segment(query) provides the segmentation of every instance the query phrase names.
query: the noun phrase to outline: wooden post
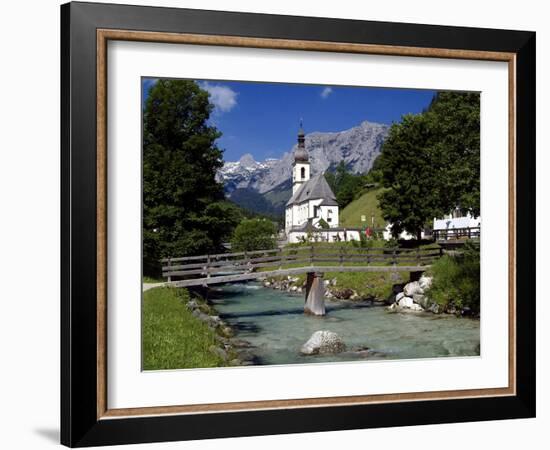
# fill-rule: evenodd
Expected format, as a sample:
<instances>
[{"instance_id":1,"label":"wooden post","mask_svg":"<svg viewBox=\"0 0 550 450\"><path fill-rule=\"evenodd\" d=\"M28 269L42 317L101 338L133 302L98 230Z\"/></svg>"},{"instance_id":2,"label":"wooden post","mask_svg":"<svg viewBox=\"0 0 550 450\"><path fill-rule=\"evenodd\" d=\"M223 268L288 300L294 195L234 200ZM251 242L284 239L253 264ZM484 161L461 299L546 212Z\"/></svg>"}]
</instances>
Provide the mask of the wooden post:
<instances>
[{"instance_id":1,"label":"wooden post","mask_svg":"<svg viewBox=\"0 0 550 450\"><path fill-rule=\"evenodd\" d=\"M370 256L369 249L367 246L366 251L367 261L367 265L371 264L370 263Z\"/></svg>"},{"instance_id":2,"label":"wooden post","mask_svg":"<svg viewBox=\"0 0 550 450\"><path fill-rule=\"evenodd\" d=\"M170 274L171 270L171 257L169 257L168 260L168 267L169 267L168 271ZM169 274L167 278L169 283L170 281L171 283L171 277Z\"/></svg>"},{"instance_id":3,"label":"wooden post","mask_svg":"<svg viewBox=\"0 0 550 450\"><path fill-rule=\"evenodd\" d=\"M339 251L339 260L340 266L343 266L343 246L340 246Z\"/></svg>"},{"instance_id":4,"label":"wooden post","mask_svg":"<svg viewBox=\"0 0 550 450\"><path fill-rule=\"evenodd\" d=\"M210 256L208 253L207 258L207 264L206 266L207 278L210 278L211 274L210 276Z\"/></svg>"},{"instance_id":5,"label":"wooden post","mask_svg":"<svg viewBox=\"0 0 550 450\"><path fill-rule=\"evenodd\" d=\"M324 316L326 313L324 297L324 282L322 273L309 272L307 273L306 292L306 296L304 309L304 313L319 316Z\"/></svg>"}]
</instances>

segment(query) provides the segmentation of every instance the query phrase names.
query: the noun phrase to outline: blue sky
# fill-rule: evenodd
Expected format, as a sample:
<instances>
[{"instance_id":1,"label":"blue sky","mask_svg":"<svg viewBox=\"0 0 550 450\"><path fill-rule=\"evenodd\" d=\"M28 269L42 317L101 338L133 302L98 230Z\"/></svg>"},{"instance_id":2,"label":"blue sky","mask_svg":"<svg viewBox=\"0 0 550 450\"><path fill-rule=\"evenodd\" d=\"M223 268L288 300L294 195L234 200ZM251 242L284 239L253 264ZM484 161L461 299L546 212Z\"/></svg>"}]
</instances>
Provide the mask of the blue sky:
<instances>
[{"instance_id":1,"label":"blue sky","mask_svg":"<svg viewBox=\"0 0 550 450\"><path fill-rule=\"evenodd\" d=\"M258 162L268 158L278 158L295 144L297 131L302 117L305 134L316 131L343 131L366 121L390 124L399 121L403 114L421 112L430 102L436 91L426 90L350 87L288 84L196 80L200 85L210 93L212 102L216 106L210 120L223 134L217 143L224 151L224 161L236 161L245 153L251 153ZM144 78L141 85L145 99L149 88L156 80Z\"/></svg>"}]
</instances>

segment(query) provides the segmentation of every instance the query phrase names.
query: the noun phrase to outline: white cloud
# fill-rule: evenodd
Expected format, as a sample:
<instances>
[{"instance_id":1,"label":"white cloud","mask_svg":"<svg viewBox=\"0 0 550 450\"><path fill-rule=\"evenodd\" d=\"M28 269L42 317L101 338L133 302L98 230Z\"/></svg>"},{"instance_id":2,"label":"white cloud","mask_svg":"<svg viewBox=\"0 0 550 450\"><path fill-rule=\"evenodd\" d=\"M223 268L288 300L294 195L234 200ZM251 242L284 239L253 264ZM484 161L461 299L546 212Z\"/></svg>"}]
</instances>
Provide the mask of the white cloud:
<instances>
[{"instance_id":1,"label":"white cloud","mask_svg":"<svg viewBox=\"0 0 550 450\"><path fill-rule=\"evenodd\" d=\"M210 93L210 100L215 108L215 112L219 112L222 113L231 111L237 104L237 92L233 91L230 87L222 85L217 85L207 82L200 83L200 87Z\"/></svg>"},{"instance_id":2,"label":"white cloud","mask_svg":"<svg viewBox=\"0 0 550 450\"><path fill-rule=\"evenodd\" d=\"M320 94L323 99L326 99L331 93L332 95L333 89L330 87L325 87Z\"/></svg>"}]
</instances>

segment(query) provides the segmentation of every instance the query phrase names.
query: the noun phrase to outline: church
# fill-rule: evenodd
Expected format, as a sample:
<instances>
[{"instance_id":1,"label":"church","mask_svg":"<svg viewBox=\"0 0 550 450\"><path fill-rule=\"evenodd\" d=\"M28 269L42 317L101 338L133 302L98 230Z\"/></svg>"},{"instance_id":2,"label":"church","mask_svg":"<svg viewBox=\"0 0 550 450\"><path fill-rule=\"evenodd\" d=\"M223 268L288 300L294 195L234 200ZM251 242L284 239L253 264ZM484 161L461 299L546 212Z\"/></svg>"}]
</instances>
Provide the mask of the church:
<instances>
[{"instance_id":1,"label":"church","mask_svg":"<svg viewBox=\"0 0 550 450\"><path fill-rule=\"evenodd\" d=\"M360 240L359 230L350 230L339 227L339 207L333 192L322 173L312 177L309 157L305 147L305 135L301 125L298 135L298 145L295 151L292 166L292 195L286 204L285 217L285 231L288 243L295 243L307 240L313 240L330 242L341 241Z\"/></svg>"}]
</instances>

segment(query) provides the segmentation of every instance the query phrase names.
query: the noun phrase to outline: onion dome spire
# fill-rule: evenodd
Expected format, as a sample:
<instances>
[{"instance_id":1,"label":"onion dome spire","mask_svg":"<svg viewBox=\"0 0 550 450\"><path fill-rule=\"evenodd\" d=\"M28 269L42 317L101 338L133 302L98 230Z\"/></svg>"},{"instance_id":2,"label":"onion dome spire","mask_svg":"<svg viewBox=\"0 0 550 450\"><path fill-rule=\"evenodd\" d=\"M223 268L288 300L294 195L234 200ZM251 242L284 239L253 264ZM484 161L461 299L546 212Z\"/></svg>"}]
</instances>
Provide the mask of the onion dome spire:
<instances>
[{"instance_id":1,"label":"onion dome spire","mask_svg":"<svg viewBox=\"0 0 550 450\"><path fill-rule=\"evenodd\" d=\"M304 120L300 119L300 127L298 133L298 147L295 152L294 157L295 162L309 162L308 154L305 148L305 134L303 128L303 121Z\"/></svg>"}]
</instances>

